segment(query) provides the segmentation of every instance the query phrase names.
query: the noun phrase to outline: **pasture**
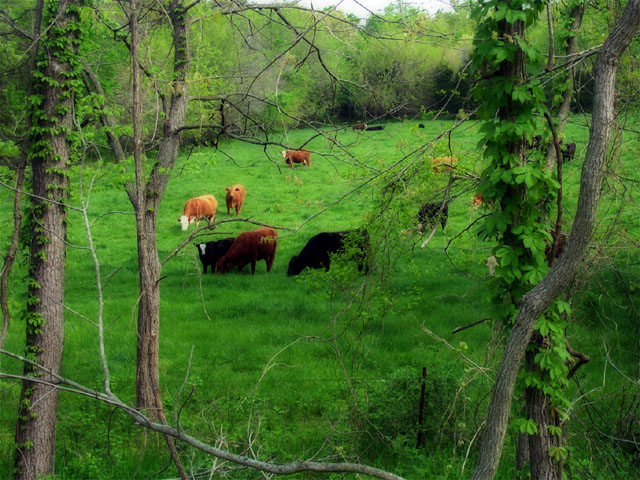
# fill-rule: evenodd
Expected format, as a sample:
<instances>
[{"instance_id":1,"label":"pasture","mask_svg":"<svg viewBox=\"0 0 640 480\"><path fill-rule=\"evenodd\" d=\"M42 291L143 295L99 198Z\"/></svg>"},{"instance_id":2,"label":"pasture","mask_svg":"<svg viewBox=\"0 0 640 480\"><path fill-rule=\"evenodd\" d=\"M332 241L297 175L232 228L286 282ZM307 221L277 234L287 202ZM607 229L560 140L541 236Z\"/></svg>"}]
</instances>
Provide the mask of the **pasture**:
<instances>
[{"instance_id":1,"label":"pasture","mask_svg":"<svg viewBox=\"0 0 640 480\"><path fill-rule=\"evenodd\" d=\"M489 278L485 264L492 245L478 241L472 224L484 210L472 208L473 184L469 181L456 184L445 231L439 226L427 247L419 248L422 238L415 230L415 217L422 203L441 199L449 174L431 172L428 156L449 155L446 137L419 156L409 154L447 129L454 122L434 120L419 130L417 121L387 123L385 130L363 132L346 129L330 134L351 153L320 136L303 146L312 152L312 166L286 166L279 147L222 142L219 151L207 147L182 150L158 214L158 244L161 261L195 231L195 224L183 233L177 220L187 198L211 193L218 199L218 226L209 230L202 221L197 235L165 263L161 282L160 375L167 417L204 441L276 463L302 459L358 460L414 478L466 478L477 441L493 373L499 354L500 331L491 320L453 335L451 330L492 316L486 285ZM74 169L70 203L77 205L95 174L88 211L104 289L105 343L114 392L129 403L135 403L137 268L135 217L121 182L130 178L120 166L92 163ZM56 463L60 478L167 478L173 469L160 439L142 434L124 415L92 400L62 392ZM87 319L95 319L98 309L94 272L81 215L70 210L66 297L67 308L63 376L100 390L103 372L98 355L97 330ZM369 228L374 249L373 269L366 277L348 264L287 278L287 263L315 233L364 227ZM253 277L249 267L223 276L203 273L194 242L222 239L259 226L246 221L278 227L278 247L273 270L267 274L264 261L259 261ZM20 385L4 381L0 393L0 478L10 476L14 425ZM564 169L566 229L575 207L587 131L577 118L565 135L577 144L576 159ZM479 174L482 168L474 121L465 122L450 142L461 171ZM593 352L599 340L589 334L599 323L586 313L600 304L576 311L592 321L569 328L576 347ZM13 319L6 348L21 352L25 330L19 317L25 292L14 291ZM414 448L422 367L428 367L424 447ZM239 183L248 191L240 217L225 214L224 188ZM182 458L207 479L215 460L186 449ZM597 383L603 364L597 358L581 371L583 388ZM298 129L277 140L295 149L314 133ZM2 189L3 242L11 220L11 192ZM603 202L603 225L620 201L609 189ZM499 478L513 478L513 454L502 465ZM16 361L2 357L2 368L21 371ZM229 474L234 478L259 478L259 473L243 471ZM391 203L381 194L392 184L398 188ZM402 177L401 170L414 161L414 177ZM632 217L627 230L638 233L638 221ZM627 165L634 148L623 154L622 166ZM18 280L24 277L24 264L13 275ZM507 449L513 449L513 438L507 440Z\"/></svg>"}]
</instances>

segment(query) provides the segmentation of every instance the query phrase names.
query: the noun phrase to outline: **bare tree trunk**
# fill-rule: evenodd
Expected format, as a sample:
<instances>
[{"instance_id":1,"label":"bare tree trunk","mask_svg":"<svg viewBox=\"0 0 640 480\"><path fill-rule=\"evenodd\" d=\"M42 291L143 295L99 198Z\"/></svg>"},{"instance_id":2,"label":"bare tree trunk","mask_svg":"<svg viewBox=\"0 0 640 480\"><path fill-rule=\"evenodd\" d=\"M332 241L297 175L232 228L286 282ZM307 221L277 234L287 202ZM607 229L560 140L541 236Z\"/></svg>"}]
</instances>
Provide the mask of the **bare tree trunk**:
<instances>
[{"instance_id":1,"label":"bare tree trunk","mask_svg":"<svg viewBox=\"0 0 640 480\"><path fill-rule=\"evenodd\" d=\"M73 68L69 61L69 52L75 53L77 30L67 28L71 23L79 21L74 8L79 4L73 0L61 0L53 27L44 34L52 37L47 49L43 74L50 81L41 81L33 90L43 96L43 103L37 107L42 109L42 114L34 120L39 128L29 139L34 196L31 200L31 234L29 279L26 328L26 356L55 374L60 374L61 368L64 333L64 313L66 213L63 203L69 186L65 175L71 150L67 135L72 128L74 100L73 87L70 81L73 77ZM42 384L25 380L22 385L16 432L15 478L36 480L53 474L58 393L56 389ZM25 364L24 376L37 376L55 383L55 377L39 371L32 366Z\"/></svg>"},{"instance_id":2,"label":"bare tree trunk","mask_svg":"<svg viewBox=\"0 0 640 480\"><path fill-rule=\"evenodd\" d=\"M161 267L158 255L156 238L157 212L169 179L168 171L173 168L178 154L180 138L180 129L184 124L187 101L187 86L186 81L189 65L189 55L187 37L186 11L179 0L171 0L169 8L169 16L173 27L174 49L174 78L172 94L163 129L164 136L161 141L156 162L144 187L144 159L142 153L142 123L138 58L138 40L136 2L131 0L131 47L133 71L133 98L134 154L136 177L135 187L128 185L127 190L136 213L140 292L140 298L138 314L137 342L136 400L138 408L146 410L151 418L166 424L160 388L158 366L159 362L160 292L159 286ZM173 460L182 479L188 478L177 453L172 436L165 436Z\"/></svg>"},{"instance_id":3,"label":"bare tree trunk","mask_svg":"<svg viewBox=\"0 0 640 480\"><path fill-rule=\"evenodd\" d=\"M574 223L569 239L560 257L553 265L547 276L524 297L513 328L506 343L490 402L487 423L478 460L473 478L485 480L494 478L500 458L509 417L516 378L536 321L567 285L577 270L592 234L601 190L601 183L612 123L616 73L620 57L631 41L640 26L640 0L629 0L621 18L600 50L595 71L595 95L589 144L582 172L579 200Z\"/></svg>"}]
</instances>

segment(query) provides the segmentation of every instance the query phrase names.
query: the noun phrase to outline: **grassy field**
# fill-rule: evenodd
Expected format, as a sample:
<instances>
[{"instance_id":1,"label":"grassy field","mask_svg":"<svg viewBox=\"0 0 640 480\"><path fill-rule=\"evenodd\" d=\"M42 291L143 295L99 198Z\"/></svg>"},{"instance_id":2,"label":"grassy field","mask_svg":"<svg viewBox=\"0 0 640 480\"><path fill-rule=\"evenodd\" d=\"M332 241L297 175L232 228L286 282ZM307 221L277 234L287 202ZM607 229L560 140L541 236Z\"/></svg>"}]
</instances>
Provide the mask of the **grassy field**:
<instances>
[{"instance_id":1,"label":"grassy field","mask_svg":"<svg viewBox=\"0 0 640 480\"><path fill-rule=\"evenodd\" d=\"M287 168L276 146L266 148L233 142L222 143L220 152L204 147L181 153L158 214L158 245L161 259L167 257L195 228L182 232L177 219L187 198L208 193L218 197L218 227L200 231L197 242L232 236L256 226L226 214L223 188L241 182L248 192L240 219L280 226L276 261L270 274L260 261L254 277L247 266L242 273L205 276L192 241L164 265L161 287L160 374L168 417L179 411L181 426L203 440L242 453L279 462L302 458L361 460L412 477L429 474L434 478L466 478L470 465L462 472L467 449L473 454L491 383L486 374L470 365L495 366L497 339L490 321L452 336L452 329L492 315L486 296L486 260L492 246L478 242L473 228L465 230L483 212L471 208L472 181L456 183L446 231L439 229L425 249L418 248L421 238L412 227L420 204L440 199L449 175L432 173L427 158L409 154L452 125L440 120L418 130L416 121L388 123L384 131L356 133L347 128L334 135L351 155L322 136L305 145L312 153L312 167ZM106 348L115 393L133 405L135 398L137 267L135 224L119 167L91 165L82 171L83 186L96 174L88 211L102 275L105 299ZM170 464L159 439L144 436L123 415L93 401L62 393L57 454L59 478L150 478ZM100 390L102 379L95 327L86 320L97 316L95 277L81 215L70 211L64 375ZM337 265L328 272L309 272L297 277L286 277L287 263L315 233L361 227L369 228L375 253L372 271L365 277L350 265ZM5 383L0 390L0 478L9 476L18 385ZM569 219L574 212L587 131L578 121L570 125L566 136L578 144L576 160L565 169L565 207ZM477 173L482 169L474 122L468 122L454 136L451 145L462 172ZM419 451L414 448L421 368L427 367L426 447ZM22 352L25 331L19 319L23 287L17 286L7 350ZM189 468L206 476L214 461L186 449L183 456ZM295 147L314 133L300 129L279 140ZM1 191L5 237L10 219L10 191ZM71 203L80 204L80 168L75 169ZM437 141L429 155L448 155L448 139ZM393 180L398 189L390 205L381 193ZM513 478L512 458L502 463L501 478ZM415 177L400 171L412 162L420 168ZM2 369L20 371L16 363L2 357ZM242 471L233 478L258 478L260 474ZM23 270L13 274L16 285L23 285ZM576 334L588 338L589 327ZM155 478L171 476L170 469ZM398 162L387 174L380 173Z\"/></svg>"}]
</instances>

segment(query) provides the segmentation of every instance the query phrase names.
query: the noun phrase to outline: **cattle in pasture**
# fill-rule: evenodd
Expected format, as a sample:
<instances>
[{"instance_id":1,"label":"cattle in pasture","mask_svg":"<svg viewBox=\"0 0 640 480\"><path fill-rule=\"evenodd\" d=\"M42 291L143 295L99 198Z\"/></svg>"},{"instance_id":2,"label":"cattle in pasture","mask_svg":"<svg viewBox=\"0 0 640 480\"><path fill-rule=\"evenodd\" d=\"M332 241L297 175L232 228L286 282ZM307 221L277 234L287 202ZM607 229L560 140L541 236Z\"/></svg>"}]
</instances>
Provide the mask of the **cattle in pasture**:
<instances>
[{"instance_id":1,"label":"cattle in pasture","mask_svg":"<svg viewBox=\"0 0 640 480\"><path fill-rule=\"evenodd\" d=\"M557 242L557 246L555 254L555 259L559 258L560 254L561 254L568 239L568 235L564 232L560 232L560 234ZM553 243L556 239L556 230L551 231L552 242L546 246L545 251L545 255L548 261L551 259Z\"/></svg>"},{"instance_id":2,"label":"cattle in pasture","mask_svg":"<svg viewBox=\"0 0 640 480\"><path fill-rule=\"evenodd\" d=\"M203 266L203 273L207 273L207 267L211 266L211 273L215 273L218 259L226 254L236 238L231 237L215 241L211 241L202 243L195 243L194 245L198 250L199 257Z\"/></svg>"},{"instance_id":3,"label":"cattle in pasture","mask_svg":"<svg viewBox=\"0 0 640 480\"><path fill-rule=\"evenodd\" d=\"M572 142L570 142L565 145L565 146L561 148L562 154L562 159L563 163L565 163L571 161L574 157L576 150L576 144Z\"/></svg>"},{"instance_id":4,"label":"cattle in pasture","mask_svg":"<svg viewBox=\"0 0 640 480\"><path fill-rule=\"evenodd\" d=\"M197 226L202 218L207 218L210 223L214 219L215 219L217 207L218 206L216 198L212 195L202 195L204 196L195 197L188 200L185 205L182 216L177 219L181 224L182 230L187 230L188 226L195 221Z\"/></svg>"},{"instance_id":5,"label":"cattle in pasture","mask_svg":"<svg viewBox=\"0 0 640 480\"><path fill-rule=\"evenodd\" d=\"M244 187L240 184L236 184L225 188L226 194L226 203L228 215L230 215L230 210L235 207L236 215L240 214L244 201L246 195L246 191Z\"/></svg>"},{"instance_id":6,"label":"cattle in pasture","mask_svg":"<svg viewBox=\"0 0 640 480\"><path fill-rule=\"evenodd\" d=\"M419 123L418 128L421 129L425 128L425 125L421 123Z\"/></svg>"},{"instance_id":7,"label":"cattle in pasture","mask_svg":"<svg viewBox=\"0 0 640 480\"><path fill-rule=\"evenodd\" d=\"M458 158L454 156L449 156L445 157L433 157L431 160L432 165L432 169L434 173L440 173L448 171L455 169L458 163Z\"/></svg>"},{"instance_id":8,"label":"cattle in pasture","mask_svg":"<svg viewBox=\"0 0 640 480\"><path fill-rule=\"evenodd\" d=\"M367 124L365 123L357 123L359 124L355 124L352 126L352 130L359 130L361 131L367 129Z\"/></svg>"},{"instance_id":9,"label":"cattle in pasture","mask_svg":"<svg viewBox=\"0 0 640 480\"><path fill-rule=\"evenodd\" d=\"M424 233L427 227L433 227L437 221L439 221L444 231L448 217L448 204L443 205L440 203L433 202L431 203L427 203L421 206L418 213L418 230L420 233Z\"/></svg>"},{"instance_id":10,"label":"cattle in pasture","mask_svg":"<svg viewBox=\"0 0 640 480\"><path fill-rule=\"evenodd\" d=\"M496 256L492 255L487 259L486 263L490 276L495 276L496 267L498 266L498 260Z\"/></svg>"},{"instance_id":11,"label":"cattle in pasture","mask_svg":"<svg viewBox=\"0 0 640 480\"><path fill-rule=\"evenodd\" d=\"M310 238L299 254L292 257L289 263L287 274L289 276L299 275L305 268L319 269L323 268L327 271L330 267L332 255L339 253L352 253L344 250L350 250L350 246L354 246L354 252L352 257L358 262L358 268L360 271L364 267L366 272L368 270L367 265L369 245L369 236L367 230L348 230L350 231L332 232L322 232Z\"/></svg>"},{"instance_id":12,"label":"cattle in pasture","mask_svg":"<svg viewBox=\"0 0 640 480\"><path fill-rule=\"evenodd\" d=\"M527 149L537 149L541 146L543 138L541 135L537 135L530 141L527 140L526 145Z\"/></svg>"},{"instance_id":13,"label":"cattle in pasture","mask_svg":"<svg viewBox=\"0 0 640 480\"><path fill-rule=\"evenodd\" d=\"M310 157L310 152L305 150L283 150L281 153L284 159L286 164L293 168L293 163L302 163L303 165L310 166L311 162Z\"/></svg>"},{"instance_id":14,"label":"cattle in pasture","mask_svg":"<svg viewBox=\"0 0 640 480\"><path fill-rule=\"evenodd\" d=\"M255 274L256 262L259 260L265 260L268 273L270 272L274 261L277 247L277 233L274 229L267 227L263 227L254 230L241 233L235 240L226 254L218 259L217 266L218 273L223 274L227 273L232 267L237 266L240 272L245 265L251 264L252 274Z\"/></svg>"},{"instance_id":15,"label":"cattle in pasture","mask_svg":"<svg viewBox=\"0 0 640 480\"><path fill-rule=\"evenodd\" d=\"M366 131L379 131L384 129L386 127L382 125L377 125L379 126L368 126L366 127Z\"/></svg>"}]
</instances>

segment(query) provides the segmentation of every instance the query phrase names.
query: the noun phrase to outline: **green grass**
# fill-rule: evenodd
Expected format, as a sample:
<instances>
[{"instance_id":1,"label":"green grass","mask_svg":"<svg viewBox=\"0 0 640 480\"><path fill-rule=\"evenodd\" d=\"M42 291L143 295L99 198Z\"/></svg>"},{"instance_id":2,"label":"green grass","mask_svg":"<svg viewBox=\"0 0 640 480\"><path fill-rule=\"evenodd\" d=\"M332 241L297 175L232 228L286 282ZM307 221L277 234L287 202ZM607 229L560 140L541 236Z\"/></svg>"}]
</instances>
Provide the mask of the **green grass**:
<instances>
[{"instance_id":1,"label":"green grass","mask_svg":"<svg viewBox=\"0 0 640 480\"><path fill-rule=\"evenodd\" d=\"M457 387L472 375L457 354L423 332L423 325L481 365L495 363L495 356L486 354L493 337L490 322L451 336L451 329L492 315L487 300L485 260L491 247L464 230L480 213L471 209L472 185L457 186L445 233L439 229L426 249L412 248L420 239L410 229L421 202L441 198L447 176L433 174L428 167L407 185L389 212L379 198L380 182L366 184L344 198L376 170L390 166L448 127L452 122L427 122L427 129L416 129L417 122L390 122L384 131L355 133L348 129L337 134L361 165L320 137L304 147L312 150L312 166L287 169L277 147L268 147L271 162L260 147L227 141L220 146L226 155L204 147L180 156L158 213L157 241L161 259L173 251L194 228L182 233L177 219L187 198L208 193L219 199L218 220L228 220L223 187L240 182L248 190L241 217L289 229L279 231L277 256L271 274L260 261L254 277L247 266L241 274L204 275L195 249L190 243L164 266L161 287L160 376L168 417L176 404L181 410L181 424L191 433L213 444L221 433L227 446L238 453L245 452L248 430L257 440L258 457L279 462L312 456L357 458L411 476L430 472L438 478L458 478L464 454L486 405L489 383L480 377L456 397ZM130 403L135 403L137 266L135 218L129 213L131 208L116 167L99 172L89 210L105 290L105 339L115 393ZM140 433L124 416L90 400L63 393L61 397L57 460L63 478L148 478L169 463L162 442L151 435L143 449ZM97 311L94 271L87 250L69 248L67 263L67 314L63 374L87 386L102 388L95 327L72 312L94 319ZM368 224L378 257L368 278L347 267L286 277L287 263L315 233L355 228ZM427 447L429 457L413 450L415 391L393 391L391 379L399 371L418 380L425 365L434 384L428 420L439 426L454 404L444 436L434 436ZM11 443L19 387L5 382L0 390L0 477L10 472ZM398 418L406 411L409 424L394 426L410 437L375 441L367 414L396 394ZM587 130L574 122L566 134L578 144L578 156L565 170L566 213L573 216ZM481 168L475 124L469 121L451 143L462 168L478 172ZM198 241L233 236L257 226L233 221L203 232ZM78 214L69 212L69 239L72 246L86 246L84 227ZM24 341L23 327L17 316L12 323L7 348L19 352ZM298 146L313 132L302 130L290 132L286 143ZM184 455L203 469L212 462L201 454ZM501 478L512 478L512 458L502 463ZM15 272L16 314L20 308L20 271ZM2 190L3 212L8 223L10 191ZM2 358L2 368L18 371L17 363ZM446 155L446 140L435 147L434 155ZM366 281L365 295L354 299L352 293ZM260 475L242 471L237 478L256 478ZM394 258L393 268L386 268L388 256ZM589 337L589 326L577 333ZM78 203L77 186L71 201ZM411 155L400 166L417 159Z\"/></svg>"}]
</instances>

